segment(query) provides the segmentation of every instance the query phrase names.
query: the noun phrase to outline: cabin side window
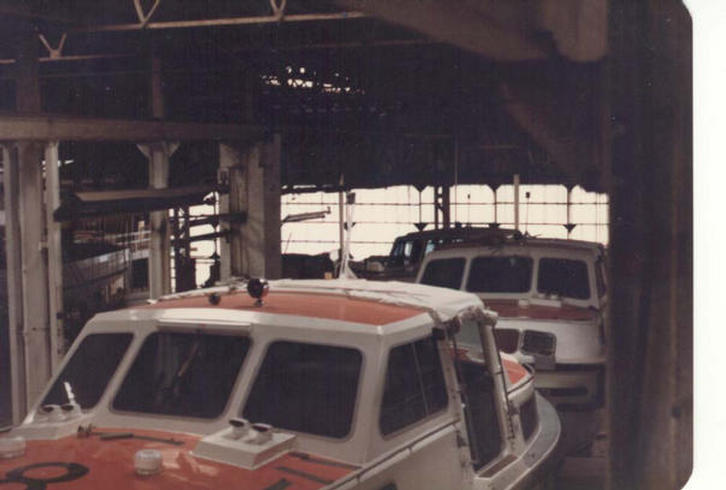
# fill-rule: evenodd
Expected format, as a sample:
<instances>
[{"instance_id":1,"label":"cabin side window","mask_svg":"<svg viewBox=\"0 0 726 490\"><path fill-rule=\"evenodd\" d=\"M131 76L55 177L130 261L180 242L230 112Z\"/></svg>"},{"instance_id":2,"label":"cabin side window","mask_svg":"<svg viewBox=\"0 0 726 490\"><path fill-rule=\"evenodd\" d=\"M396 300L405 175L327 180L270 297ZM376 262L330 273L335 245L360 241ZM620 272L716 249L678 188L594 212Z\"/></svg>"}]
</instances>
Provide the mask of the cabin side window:
<instances>
[{"instance_id":1,"label":"cabin side window","mask_svg":"<svg viewBox=\"0 0 726 490\"><path fill-rule=\"evenodd\" d=\"M539 293L550 294L554 294L563 297L585 300L590 299L590 288L588 276L587 265L583 260L577 260L554 258L542 258L539 262L539 269L537 283L537 289Z\"/></svg>"},{"instance_id":2,"label":"cabin side window","mask_svg":"<svg viewBox=\"0 0 726 490\"><path fill-rule=\"evenodd\" d=\"M355 408L363 356L357 349L325 345L281 341L270 344L248 397L243 413L243 417L253 422L263 422L282 429L335 438L343 438L350 434Z\"/></svg>"},{"instance_id":3,"label":"cabin side window","mask_svg":"<svg viewBox=\"0 0 726 490\"><path fill-rule=\"evenodd\" d=\"M445 380L436 343L432 336L418 341L393 348L389 353L383 397L379 421L380 432L385 436L415 423L446 408L448 404L448 397Z\"/></svg>"},{"instance_id":4,"label":"cabin side window","mask_svg":"<svg viewBox=\"0 0 726 490\"><path fill-rule=\"evenodd\" d=\"M250 345L250 338L236 336L178 332L155 332L146 338L122 384L113 402L113 409L123 411L213 419L221 415L225 408Z\"/></svg>"},{"instance_id":5,"label":"cabin side window","mask_svg":"<svg viewBox=\"0 0 726 490\"><path fill-rule=\"evenodd\" d=\"M92 334L85 337L57 378L48 393L43 400L42 405L51 404L64 404L70 402L64 383L68 383L77 403L84 409L93 408L98 402L105 390L108 383L115 372L133 337L132 333L107 333L105 334Z\"/></svg>"},{"instance_id":6,"label":"cabin side window","mask_svg":"<svg viewBox=\"0 0 726 490\"><path fill-rule=\"evenodd\" d=\"M468 432L473 466L476 471L494 459L502 450L502 438L494 395L495 384L485 366L479 363L466 361L460 363L460 371L464 393Z\"/></svg>"},{"instance_id":7,"label":"cabin side window","mask_svg":"<svg viewBox=\"0 0 726 490\"><path fill-rule=\"evenodd\" d=\"M607 283L606 279L605 266L602 257L599 257L595 264L595 269L596 283L599 297L604 296L607 292Z\"/></svg>"},{"instance_id":8,"label":"cabin side window","mask_svg":"<svg viewBox=\"0 0 726 490\"><path fill-rule=\"evenodd\" d=\"M431 260L427 265L420 282L423 284L460 290L465 263L465 258L450 258L446 259Z\"/></svg>"},{"instance_id":9,"label":"cabin side window","mask_svg":"<svg viewBox=\"0 0 726 490\"><path fill-rule=\"evenodd\" d=\"M469 292L494 293L526 293L530 291L533 266L532 258L520 256L481 256L472 260L466 288Z\"/></svg>"}]
</instances>

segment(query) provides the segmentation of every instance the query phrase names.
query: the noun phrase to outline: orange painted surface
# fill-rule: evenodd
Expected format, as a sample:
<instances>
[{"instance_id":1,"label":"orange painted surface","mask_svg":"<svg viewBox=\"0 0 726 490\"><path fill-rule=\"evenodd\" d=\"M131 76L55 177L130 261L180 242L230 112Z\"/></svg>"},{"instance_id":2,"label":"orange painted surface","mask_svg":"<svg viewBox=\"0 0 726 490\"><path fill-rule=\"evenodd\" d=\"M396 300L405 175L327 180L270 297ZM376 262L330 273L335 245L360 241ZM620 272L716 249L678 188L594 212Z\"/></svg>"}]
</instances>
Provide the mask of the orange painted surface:
<instances>
[{"instance_id":1,"label":"orange painted surface","mask_svg":"<svg viewBox=\"0 0 726 490\"><path fill-rule=\"evenodd\" d=\"M502 363L505 370L512 385L516 385L520 381L528 376L528 372L522 365L517 362L503 358Z\"/></svg>"},{"instance_id":2,"label":"orange painted surface","mask_svg":"<svg viewBox=\"0 0 726 490\"><path fill-rule=\"evenodd\" d=\"M264 299L264 306L255 306L255 300L245 292L236 292L220 295L220 301L216 306L210 303L208 297L203 295L180 299L163 300L151 305L145 305L138 308L213 308L254 311L262 313L296 315L376 325L383 325L407 319L422 313L425 310L412 307L389 304L375 301L332 294L319 294L271 291Z\"/></svg>"},{"instance_id":3,"label":"orange painted surface","mask_svg":"<svg viewBox=\"0 0 726 490\"><path fill-rule=\"evenodd\" d=\"M524 307L519 306L518 301L514 300L486 300L485 303L488 308L498 313L501 317L514 318L527 318L543 320L587 321L595 320L597 316L597 311L586 308L578 307L570 305L563 305L560 307L555 307L536 305L531 305Z\"/></svg>"},{"instance_id":4,"label":"orange painted surface","mask_svg":"<svg viewBox=\"0 0 726 490\"><path fill-rule=\"evenodd\" d=\"M279 487L288 490L309 490L318 489L354 471L355 467L312 456L308 457L295 453L288 453L253 471L196 457L190 454L199 438L194 436L151 431L93 429L102 432L130 432L134 434L183 441L184 445L180 446L134 438L107 440L94 436L82 439L72 436L54 441L28 441L25 456L0 461L0 485L10 490L26 488L21 482L4 483L3 479L14 469L33 464L54 462L75 463L89 468L87 473L72 481L48 483L44 486L49 490L79 489L84 490L114 490L231 489L262 490ZM148 476L137 476L134 470L133 458L136 451L142 449L156 449L162 453L163 467L160 473ZM66 468L49 466L29 470L23 473L25 478L46 479L58 477L67 473ZM290 484L286 486L281 481L285 481Z\"/></svg>"}]
</instances>

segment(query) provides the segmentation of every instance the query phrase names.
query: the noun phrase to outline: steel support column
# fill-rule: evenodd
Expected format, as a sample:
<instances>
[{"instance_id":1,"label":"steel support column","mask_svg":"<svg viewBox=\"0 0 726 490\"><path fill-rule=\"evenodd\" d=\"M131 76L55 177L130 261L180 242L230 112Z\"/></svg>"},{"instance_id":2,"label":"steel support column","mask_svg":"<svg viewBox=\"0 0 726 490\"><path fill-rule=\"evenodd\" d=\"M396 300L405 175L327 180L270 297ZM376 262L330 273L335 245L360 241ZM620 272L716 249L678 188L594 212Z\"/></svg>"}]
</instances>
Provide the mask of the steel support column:
<instances>
[{"instance_id":1,"label":"steel support column","mask_svg":"<svg viewBox=\"0 0 726 490\"><path fill-rule=\"evenodd\" d=\"M47 246L47 257L49 296L50 356L51 365L55 369L67 348L63 334L63 324L62 320L63 306L63 268L61 244L61 225L53 219L53 213L60 205L59 157L58 152L58 142L48 142L45 148L45 191Z\"/></svg>"},{"instance_id":2,"label":"steel support column","mask_svg":"<svg viewBox=\"0 0 726 490\"><path fill-rule=\"evenodd\" d=\"M45 227L45 217L42 168L43 146L36 141L20 141L10 153L10 168L17 171L17 211L19 232L14 245L19 246L21 267L19 280L14 278L13 288L20 287L20 303L23 326L22 334L24 351L23 355L25 394L21 413L15 413L16 418L22 416L41 393L52 371L50 329L48 310L49 296ZM42 105L38 74L38 50L37 39L31 25L27 23L18 38L18 61L16 65L16 109L25 113L41 113ZM18 370L20 366L14 365L13 369ZM13 250L14 259L18 253Z\"/></svg>"},{"instance_id":3,"label":"steel support column","mask_svg":"<svg viewBox=\"0 0 726 490\"><path fill-rule=\"evenodd\" d=\"M435 229L437 229L441 226L444 230L450 228L450 188L447 184L443 186L438 186L434 187L434 207Z\"/></svg>"},{"instance_id":4,"label":"steel support column","mask_svg":"<svg viewBox=\"0 0 726 490\"><path fill-rule=\"evenodd\" d=\"M513 179L514 217L514 229L519 231L520 225L520 178L519 174L514 174Z\"/></svg>"},{"instance_id":5,"label":"steel support column","mask_svg":"<svg viewBox=\"0 0 726 490\"><path fill-rule=\"evenodd\" d=\"M41 162L43 155L43 148L39 143L21 142L17 144L17 152L19 172L20 234L20 242L22 261L22 306L23 310L25 349L26 399L29 406L33 404L44 388L52 372L50 331L49 318L49 299L48 272L45 254L45 214L43 198L43 186Z\"/></svg>"},{"instance_id":6,"label":"steel support column","mask_svg":"<svg viewBox=\"0 0 726 490\"><path fill-rule=\"evenodd\" d=\"M149 270L149 298L157 298L171 291L171 278L170 273L171 249L170 232L168 214L168 210L150 212L150 223ZM153 189L164 189L168 187L169 175L169 160L176 147L168 143L162 142L148 145L139 145L139 149L149 158L149 187Z\"/></svg>"},{"instance_id":7,"label":"steel support column","mask_svg":"<svg viewBox=\"0 0 726 490\"><path fill-rule=\"evenodd\" d=\"M171 246L168 210L150 212L150 239L148 268L149 272L149 296L153 299L171 292ZM178 145L171 144L167 142L158 142L138 147L149 160L149 187L153 189L164 189L168 187L169 179L169 160ZM161 75L161 63L159 57L155 55L151 57L151 74L150 87L152 116L157 119L163 119L165 114Z\"/></svg>"},{"instance_id":8,"label":"steel support column","mask_svg":"<svg viewBox=\"0 0 726 490\"><path fill-rule=\"evenodd\" d=\"M3 149L3 174L4 196L5 226L5 244L7 284L8 318L8 330L9 348L12 420L14 424L19 424L27 409L25 385L25 341L23 333L22 264L22 257L20 243L20 208L19 167L17 148L13 145L5 145Z\"/></svg>"}]
</instances>

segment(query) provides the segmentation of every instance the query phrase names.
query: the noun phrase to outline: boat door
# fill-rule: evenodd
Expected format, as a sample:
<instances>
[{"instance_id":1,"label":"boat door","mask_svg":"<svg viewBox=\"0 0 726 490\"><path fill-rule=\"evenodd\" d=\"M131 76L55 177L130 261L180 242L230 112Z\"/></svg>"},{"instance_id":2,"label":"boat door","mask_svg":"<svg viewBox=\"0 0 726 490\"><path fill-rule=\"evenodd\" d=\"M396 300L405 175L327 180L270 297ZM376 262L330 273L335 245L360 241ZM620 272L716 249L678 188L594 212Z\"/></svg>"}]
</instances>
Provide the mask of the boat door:
<instances>
[{"instance_id":1,"label":"boat door","mask_svg":"<svg viewBox=\"0 0 726 490\"><path fill-rule=\"evenodd\" d=\"M481 310L467 312L458 316L459 329L472 329L479 332L483 358L477 358L478 354L456 355L456 371L461 390L463 407L473 471L479 476L490 477L494 476L497 467L503 466L514 450L515 437L508 407L502 363L494 340L493 327L496 321L496 317L486 315Z\"/></svg>"}]
</instances>

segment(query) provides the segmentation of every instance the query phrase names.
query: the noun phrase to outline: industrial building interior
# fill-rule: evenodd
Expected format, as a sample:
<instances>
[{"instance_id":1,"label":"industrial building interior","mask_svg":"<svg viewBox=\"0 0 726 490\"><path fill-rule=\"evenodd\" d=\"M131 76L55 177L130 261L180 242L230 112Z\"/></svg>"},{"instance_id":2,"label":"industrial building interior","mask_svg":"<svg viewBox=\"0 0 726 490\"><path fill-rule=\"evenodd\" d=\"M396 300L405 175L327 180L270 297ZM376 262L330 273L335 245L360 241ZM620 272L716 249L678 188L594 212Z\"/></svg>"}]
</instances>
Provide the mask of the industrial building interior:
<instances>
[{"instance_id":1,"label":"industrial building interior","mask_svg":"<svg viewBox=\"0 0 726 490\"><path fill-rule=\"evenodd\" d=\"M691 20L680 0L571 0L483 1L405 0L225 0L213 2L147 0L53 2L0 0L0 137L4 199L3 316L0 332L1 425L19 421L47 380L73 336L93 311L195 287L191 227L212 223L220 245L212 278L249 277L282 277L280 199L283 194L313 190L330 192L401 185L435 188L435 227L451 227L449 187L464 184L505 185L516 174L523 184L559 184L608 194L610 207L608 416L607 488L678 488L691 473L693 412ZM104 255L91 273L100 281L88 286L84 259ZM189 207L211 201L216 213L191 217Z\"/></svg>"}]
</instances>

